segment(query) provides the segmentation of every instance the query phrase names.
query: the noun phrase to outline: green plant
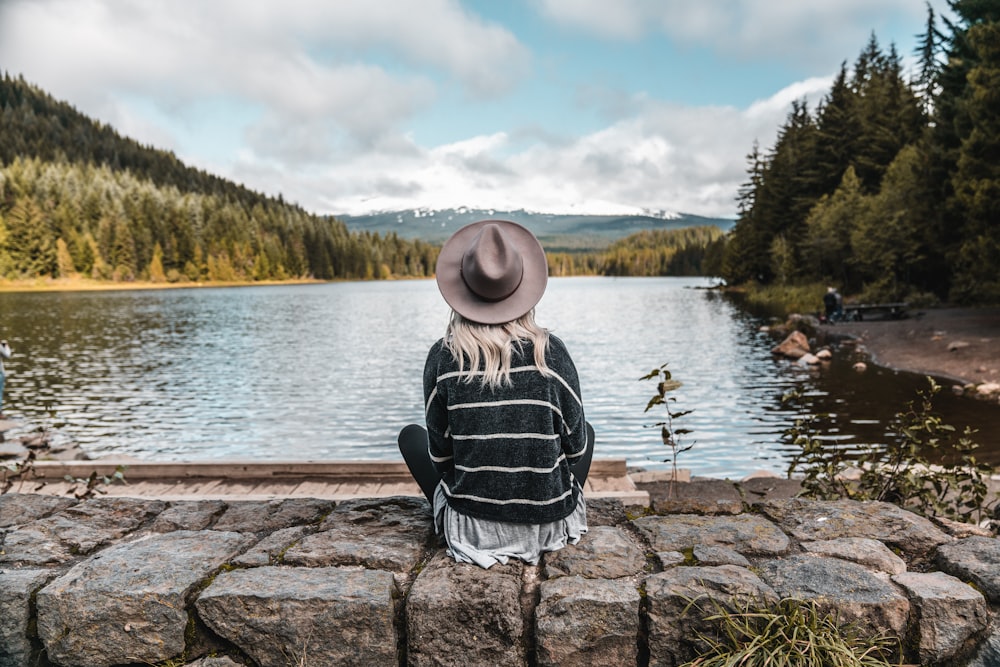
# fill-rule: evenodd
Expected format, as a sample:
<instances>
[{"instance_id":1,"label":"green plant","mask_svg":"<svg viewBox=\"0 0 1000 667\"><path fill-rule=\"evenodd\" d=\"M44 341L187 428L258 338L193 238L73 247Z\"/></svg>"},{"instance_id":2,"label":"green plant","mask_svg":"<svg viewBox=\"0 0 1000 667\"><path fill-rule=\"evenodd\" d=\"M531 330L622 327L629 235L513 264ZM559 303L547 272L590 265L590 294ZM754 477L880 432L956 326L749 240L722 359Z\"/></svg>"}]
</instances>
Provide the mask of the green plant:
<instances>
[{"instance_id":1,"label":"green plant","mask_svg":"<svg viewBox=\"0 0 1000 667\"><path fill-rule=\"evenodd\" d=\"M699 631L697 635L710 649L681 667L884 667L890 665L889 659L898 647L898 640L880 635L873 637L862 636L854 625L841 625L833 614L823 614L814 601L785 598L772 607L748 600L738 611L732 611L713 601L715 611L703 620L717 625L719 633L711 635Z\"/></svg>"},{"instance_id":2,"label":"green plant","mask_svg":"<svg viewBox=\"0 0 1000 667\"><path fill-rule=\"evenodd\" d=\"M106 490L101 487L113 485L115 483L125 483L124 474L126 467L122 465L118 465L111 476L98 475L97 471L92 471L90 475L86 478L76 478L70 475L65 475L64 480L74 485L66 491L78 499L87 499L95 497L98 494L106 494Z\"/></svg>"},{"instance_id":3,"label":"green plant","mask_svg":"<svg viewBox=\"0 0 1000 667\"><path fill-rule=\"evenodd\" d=\"M662 442L671 449L671 456L664 460L672 463L672 474L667 497L672 497L678 474L677 465L677 456L691 449L694 443L686 444L681 444L681 437L691 433L690 429L674 427L674 421L691 413L692 410L672 411L670 404L676 401L676 397L666 395L681 387L682 383L672 378L672 374L666 368L668 364L664 363L639 379L640 381L657 380L657 387L656 392L648 402L644 412L648 412L657 405L663 405L666 413L666 421L658 422L649 426L660 428Z\"/></svg>"},{"instance_id":4,"label":"green plant","mask_svg":"<svg viewBox=\"0 0 1000 667\"><path fill-rule=\"evenodd\" d=\"M790 463L788 473L791 478L797 471L802 473L802 495L819 499L845 498L891 502L926 516L939 516L967 523L978 523L990 514L996 500L989 501L988 480L993 471L991 467L978 461L973 452L980 446L971 439L975 432L967 427L960 433L933 412L933 398L942 388L928 376L928 388L917 392L917 398L907 403L904 409L896 414L890 427L895 439L887 445L870 445L852 451L814 436L815 426L821 415L800 420L785 432L785 439L800 448ZM852 468L857 470L855 475L846 474ZM796 398L794 392L784 398Z\"/></svg>"}]
</instances>

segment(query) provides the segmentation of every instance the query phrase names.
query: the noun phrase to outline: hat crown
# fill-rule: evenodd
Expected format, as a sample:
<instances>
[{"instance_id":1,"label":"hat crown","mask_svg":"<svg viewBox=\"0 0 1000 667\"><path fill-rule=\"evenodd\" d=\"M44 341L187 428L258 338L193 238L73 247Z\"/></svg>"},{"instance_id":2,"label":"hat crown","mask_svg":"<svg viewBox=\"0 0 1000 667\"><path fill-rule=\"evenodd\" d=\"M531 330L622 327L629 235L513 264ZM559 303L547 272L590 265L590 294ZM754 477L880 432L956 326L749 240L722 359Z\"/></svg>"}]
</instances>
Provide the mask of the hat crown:
<instances>
[{"instance_id":1,"label":"hat crown","mask_svg":"<svg viewBox=\"0 0 1000 667\"><path fill-rule=\"evenodd\" d=\"M461 270L462 278L468 288L475 294L484 300L492 302L503 300L515 292L520 285L523 277L523 260L517 248L508 238L499 225L486 223L477 233L462 257Z\"/></svg>"}]
</instances>

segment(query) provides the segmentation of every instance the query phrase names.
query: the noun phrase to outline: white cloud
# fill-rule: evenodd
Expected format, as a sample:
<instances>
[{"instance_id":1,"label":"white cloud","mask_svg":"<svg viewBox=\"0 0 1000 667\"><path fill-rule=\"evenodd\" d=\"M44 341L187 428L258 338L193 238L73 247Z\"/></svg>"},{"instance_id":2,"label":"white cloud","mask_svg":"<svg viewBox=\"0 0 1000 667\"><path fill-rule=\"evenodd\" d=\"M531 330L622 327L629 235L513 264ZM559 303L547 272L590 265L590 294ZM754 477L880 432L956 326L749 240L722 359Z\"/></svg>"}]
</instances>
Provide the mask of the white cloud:
<instances>
[{"instance_id":1,"label":"white cloud","mask_svg":"<svg viewBox=\"0 0 1000 667\"><path fill-rule=\"evenodd\" d=\"M691 46L706 46L717 53L742 59L785 58L826 67L843 59L845 54L859 53L872 30L877 33L894 16L921 17L926 14L925 4L911 0L734 0L725 3L695 2L688 0L619 0L612 2L597 0L543 0L543 13L553 20L607 39L634 40L653 32L660 32L681 43ZM932 5L944 5L940 0L935 0Z\"/></svg>"},{"instance_id":2,"label":"white cloud","mask_svg":"<svg viewBox=\"0 0 1000 667\"><path fill-rule=\"evenodd\" d=\"M813 79L790 86L741 110L734 107L695 107L647 102L635 115L570 142L546 143L538 140L517 152L507 133L481 136L415 154L409 159L388 160L379 156L363 156L346 166L330 166L325 173L327 183L336 185L315 202L325 211L340 214L422 206L442 208L464 206L503 209L526 208L545 211L602 210L611 205L658 209L668 207L676 211L723 217L735 216L735 194L746 177L746 156L756 139L764 150L771 146L792 100L806 98L812 108L829 89L829 79ZM380 179L397 184L392 192L378 187Z\"/></svg>"},{"instance_id":3,"label":"white cloud","mask_svg":"<svg viewBox=\"0 0 1000 667\"><path fill-rule=\"evenodd\" d=\"M298 0L292 3L203 0L7 0L0 8L0 60L9 71L28 73L29 79L60 98L73 100L81 110L117 126L128 120L120 98L126 95L141 95L153 100L163 113L183 120L196 100L207 95L261 110L259 125L248 129L250 138L273 137L277 127L297 128L278 145L256 144L267 153L292 161L310 132L324 149L369 146L435 100L437 78L461 88L469 97L496 94L509 88L524 74L529 62L528 50L507 30L468 14L456 1L360 0ZM132 122L140 141L163 140L163 133ZM318 147L308 146L301 159L311 162ZM376 51L383 60L370 60Z\"/></svg>"}]
</instances>

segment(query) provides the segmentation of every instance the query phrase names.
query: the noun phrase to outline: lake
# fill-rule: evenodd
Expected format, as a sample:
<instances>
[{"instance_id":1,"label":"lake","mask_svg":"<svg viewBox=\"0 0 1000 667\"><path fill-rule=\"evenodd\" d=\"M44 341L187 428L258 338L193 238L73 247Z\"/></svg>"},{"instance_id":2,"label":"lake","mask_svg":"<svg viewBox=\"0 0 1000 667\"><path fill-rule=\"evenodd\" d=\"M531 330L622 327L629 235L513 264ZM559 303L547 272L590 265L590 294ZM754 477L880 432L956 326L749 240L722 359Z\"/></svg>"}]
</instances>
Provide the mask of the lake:
<instances>
[{"instance_id":1,"label":"lake","mask_svg":"<svg viewBox=\"0 0 1000 667\"><path fill-rule=\"evenodd\" d=\"M398 460L395 435L404 424L422 421L421 372L428 347L443 334L449 313L432 280L97 292L0 293L0 334L10 341L16 356L9 362L4 411L30 428L50 428L56 439L76 441L92 456L126 455L156 461L249 458L275 460ZM586 413L598 434L596 457L625 457L631 465L660 469L669 454L653 425L664 413L643 411L656 387L637 379L664 362L682 384L672 409L694 411L675 424L692 431L687 440L694 447L678 456L678 464L700 476L740 477L757 469L785 473L790 453L780 434L804 413L827 412L823 436L845 442L885 442L888 420L925 384L922 377L880 369L855 374L846 352L817 370L771 356L774 339L760 331L761 322L709 287L705 278L553 278L537 310L537 320L564 340L578 367ZM1000 409L943 392L936 404L952 425L979 427L984 460L1000 461ZM798 406L782 406L781 395L796 388L804 394Z\"/></svg>"}]
</instances>

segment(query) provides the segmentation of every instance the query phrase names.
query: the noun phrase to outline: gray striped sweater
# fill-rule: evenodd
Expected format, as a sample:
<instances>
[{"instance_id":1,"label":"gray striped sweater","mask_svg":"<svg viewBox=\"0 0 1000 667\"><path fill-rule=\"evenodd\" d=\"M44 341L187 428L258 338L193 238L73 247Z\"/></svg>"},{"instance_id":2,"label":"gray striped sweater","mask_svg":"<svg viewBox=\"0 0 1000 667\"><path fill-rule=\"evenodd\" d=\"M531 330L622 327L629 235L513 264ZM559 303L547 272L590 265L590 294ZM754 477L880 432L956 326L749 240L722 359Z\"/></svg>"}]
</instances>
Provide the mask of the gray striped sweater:
<instances>
[{"instance_id":1,"label":"gray striped sweater","mask_svg":"<svg viewBox=\"0 0 1000 667\"><path fill-rule=\"evenodd\" d=\"M568 466L580 458L586 448L586 428L576 368L562 341L550 335L546 361L551 374L542 375L534 363L532 343L524 340L520 353L515 347L511 367L512 386L502 386L496 390L484 389L478 376L470 383L460 376L458 365L441 339L431 348L426 362L423 380L430 454L441 475L449 505L458 512L477 518L522 523L545 523L566 518L575 508L579 491Z\"/></svg>"}]
</instances>

